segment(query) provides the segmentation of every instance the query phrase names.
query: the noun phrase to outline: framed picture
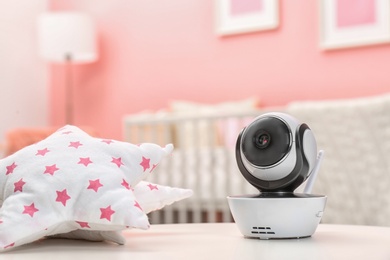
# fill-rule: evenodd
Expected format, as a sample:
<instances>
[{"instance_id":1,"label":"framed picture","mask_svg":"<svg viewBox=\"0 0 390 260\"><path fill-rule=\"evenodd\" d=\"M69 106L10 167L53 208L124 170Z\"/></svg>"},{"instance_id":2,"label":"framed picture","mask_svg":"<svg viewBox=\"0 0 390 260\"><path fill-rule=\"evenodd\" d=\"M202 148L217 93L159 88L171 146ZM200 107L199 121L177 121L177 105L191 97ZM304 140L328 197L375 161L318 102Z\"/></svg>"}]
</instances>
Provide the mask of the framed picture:
<instances>
[{"instance_id":1,"label":"framed picture","mask_svg":"<svg viewBox=\"0 0 390 260\"><path fill-rule=\"evenodd\" d=\"M324 49L332 49L353 47L390 42L390 29L389 0L320 0L319 4L320 8L320 46Z\"/></svg>"},{"instance_id":2,"label":"framed picture","mask_svg":"<svg viewBox=\"0 0 390 260\"><path fill-rule=\"evenodd\" d=\"M277 28L279 20L278 0L215 0L217 34L222 35L228 35L266 30Z\"/></svg>"}]
</instances>

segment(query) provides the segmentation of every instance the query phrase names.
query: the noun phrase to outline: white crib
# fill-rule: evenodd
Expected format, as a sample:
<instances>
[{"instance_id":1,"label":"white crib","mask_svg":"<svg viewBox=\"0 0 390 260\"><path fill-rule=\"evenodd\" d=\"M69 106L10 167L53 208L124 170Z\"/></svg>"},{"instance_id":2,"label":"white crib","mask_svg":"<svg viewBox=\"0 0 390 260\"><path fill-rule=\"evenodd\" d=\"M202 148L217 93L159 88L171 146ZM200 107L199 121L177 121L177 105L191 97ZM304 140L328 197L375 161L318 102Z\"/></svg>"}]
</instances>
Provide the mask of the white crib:
<instances>
[{"instance_id":1,"label":"white crib","mask_svg":"<svg viewBox=\"0 0 390 260\"><path fill-rule=\"evenodd\" d=\"M220 115L206 115L188 116L173 114L155 114L148 116L141 116L129 115L124 118L124 140L132 143L151 142L161 145L173 143L175 148L171 157L164 160L153 172L152 176L147 180L159 184L192 189L195 193L191 198L176 203L161 210L151 213L149 217L152 224L165 223L231 222L232 220L226 197L230 195L254 193L258 191L245 181L238 169L235 157L235 143L238 135L242 128L253 120L256 116L260 115L261 111L251 111L251 112Z\"/></svg>"}]
</instances>

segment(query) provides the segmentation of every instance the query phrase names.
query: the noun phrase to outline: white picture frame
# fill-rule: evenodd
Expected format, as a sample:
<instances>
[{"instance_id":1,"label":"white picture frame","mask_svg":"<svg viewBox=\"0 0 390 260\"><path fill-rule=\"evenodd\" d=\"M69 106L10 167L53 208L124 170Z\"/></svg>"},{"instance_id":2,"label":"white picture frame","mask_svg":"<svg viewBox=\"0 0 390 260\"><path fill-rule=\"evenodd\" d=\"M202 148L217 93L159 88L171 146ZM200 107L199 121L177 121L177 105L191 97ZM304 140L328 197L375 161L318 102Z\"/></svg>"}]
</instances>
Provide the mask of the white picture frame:
<instances>
[{"instance_id":1,"label":"white picture frame","mask_svg":"<svg viewBox=\"0 0 390 260\"><path fill-rule=\"evenodd\" d=\"M376 44L389 43L390 41L390 0L368 0L364 3L371 8L365 8L364 5L360 6L352 6L350 5L343 9L341 6L343 0L319 0L320 36L320 48L324 50L346 48L356 47ZM340 14L341 10L355 13ZM363 13L362 18L358 18L359 12L359 8L361 8L360 13ZM342 18L345 17L353 17L354 14L357 18ZM367 12L371 12L371 14L367 14Z\"/></svg>"},{"instance_id":2,"label":"white picture frame","mask_svg":"<svg viewBox=\"0 0 390 260\"><path fill-rule=\"evenodd\" d=\"M221 36L247 33L265 30L269 30L277 28L279 24L279 0L215 0L216 33ZM233 5L242 4L246 1L251 4L247 4L246 10L234 11Z\"/></svg>"}]
</instances>

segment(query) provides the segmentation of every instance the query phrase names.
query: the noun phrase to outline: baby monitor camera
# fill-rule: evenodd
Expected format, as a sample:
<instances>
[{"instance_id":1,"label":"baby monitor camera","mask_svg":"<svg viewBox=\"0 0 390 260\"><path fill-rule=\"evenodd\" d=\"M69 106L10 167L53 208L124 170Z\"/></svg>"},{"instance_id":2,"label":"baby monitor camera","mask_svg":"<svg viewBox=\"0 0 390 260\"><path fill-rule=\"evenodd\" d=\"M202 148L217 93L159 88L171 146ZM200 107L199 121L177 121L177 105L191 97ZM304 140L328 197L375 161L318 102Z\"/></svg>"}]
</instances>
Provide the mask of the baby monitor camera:
<instances>
[{"instance_id":1,"label":"baby monitor camera","mask_svg":"<svg viewBox=\"0 0 390 260\"><path fill-rule=\"evenodd\" d=\"M238 137L236 148L236 158L239 169L248 182L261 191L265 191L292 192L308 177L316 164L317 152L317 147L315 139L311 130L306 124L301 124L294 118L286 114L276 113L260 116L244 129Z\"/></svg>"},{"instance_id":2,"label":"baby monitor camera","mask_svg":"<svg viewBox=\"0 0 390 260\"><path fill-rule=\"evenodd\" d=\"M243 176L248 182L259 190L259 194L234 196L229 196L228 201L234 219L243 235L249 237L255 237L268 239L273 238L295 238L311 236L315 231L321 219L326 203L326 196L310 194L323 157L323 151L317 152L317 146L315 138L309 126L284 113L267 113L256 118L246 127L242 130L237 139L236 148L236 159L238 167ZM306 181L303 193L294 193L295 189Z\"/></svg>"}]
</instances>

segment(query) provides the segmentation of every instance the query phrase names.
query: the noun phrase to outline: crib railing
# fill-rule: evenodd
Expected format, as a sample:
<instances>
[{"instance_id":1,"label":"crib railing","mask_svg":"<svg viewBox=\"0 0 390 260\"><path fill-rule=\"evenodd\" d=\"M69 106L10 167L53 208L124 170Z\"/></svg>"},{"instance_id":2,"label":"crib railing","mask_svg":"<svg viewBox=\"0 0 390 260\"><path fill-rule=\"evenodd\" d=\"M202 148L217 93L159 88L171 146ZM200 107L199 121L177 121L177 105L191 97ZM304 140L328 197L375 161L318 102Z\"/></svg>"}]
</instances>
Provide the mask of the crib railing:
<instances>
[{"instance_id":1,"label":"crib railing","mask_svg":"<svg viewBox=\"0 0 390 260\"><path fill-rule=\"evenodd\" d=\"M160 210L149 214L151 224L166 223L189 223L212 222L231 222L232 218L225 196L252 193L256 193L255 189L246 182L239 171L235 159L235 142L239 131L261 113L259 110L250 112L220 115L194 115L190 116L178 115L156 115L149 117L128 116L124 118L124 140L133 143L151 142L161 145L173 143L175 148L171 157L163 160L147 181L174 187L190 188L195 192L191 198L175 203Z\"/></svg>"}]
</instances>

